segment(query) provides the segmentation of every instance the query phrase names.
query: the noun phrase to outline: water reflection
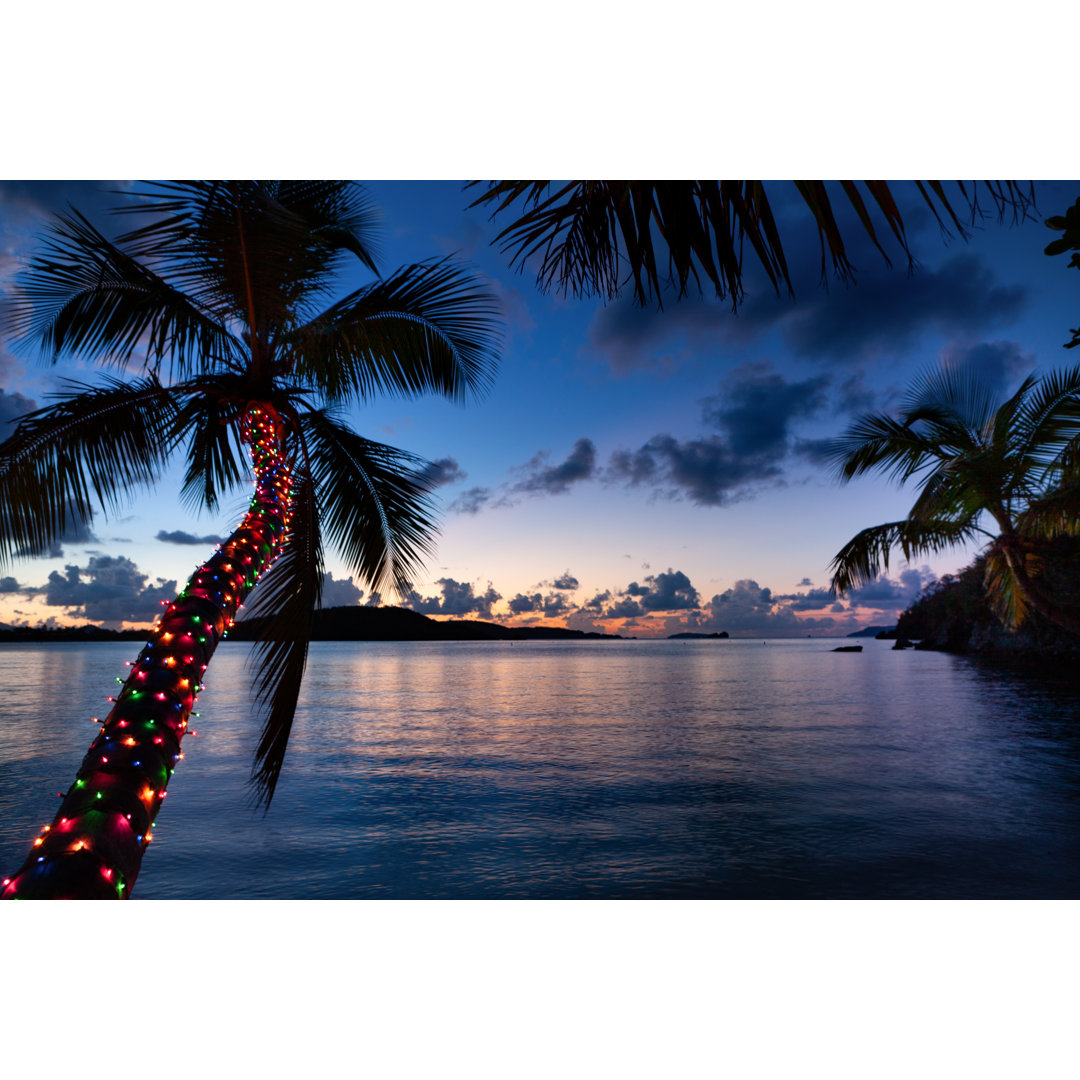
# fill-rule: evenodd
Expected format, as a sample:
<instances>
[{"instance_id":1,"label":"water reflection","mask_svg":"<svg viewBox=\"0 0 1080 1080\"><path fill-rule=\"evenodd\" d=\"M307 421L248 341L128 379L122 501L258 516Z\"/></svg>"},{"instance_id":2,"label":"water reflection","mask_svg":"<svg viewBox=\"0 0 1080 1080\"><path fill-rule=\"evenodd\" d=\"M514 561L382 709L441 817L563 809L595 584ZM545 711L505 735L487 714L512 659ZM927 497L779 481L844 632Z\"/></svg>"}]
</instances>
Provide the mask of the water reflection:
<instances>
[{"instance_id":1,"label":"water reflection","mask_svg":"<svg viewBox=\"0 0 1080 1080\"><path fill-rule=\"evenodd\" d=\"M944 655L900 652L872 641L861 655L831 654L825 641L755 642L678 642L315 644L281 784L269 816L250 812L245 785L257 728L248 715L245 646L223 645L209 670L194 742L188 743L136 890L137 896L422 897L1075 897L1080 891L1076 811L1080 801L1077 689L995 671ZM35 785L65 786L85 747L64 748L73 721L56 720L63 671L92 681L131 652L110 646L74 647L74 656L60 657L55 646L0 653L0 670L15 688L0 719L0 856L13 867L46 814L23 822Z\"/></svg>"}]
</instances>

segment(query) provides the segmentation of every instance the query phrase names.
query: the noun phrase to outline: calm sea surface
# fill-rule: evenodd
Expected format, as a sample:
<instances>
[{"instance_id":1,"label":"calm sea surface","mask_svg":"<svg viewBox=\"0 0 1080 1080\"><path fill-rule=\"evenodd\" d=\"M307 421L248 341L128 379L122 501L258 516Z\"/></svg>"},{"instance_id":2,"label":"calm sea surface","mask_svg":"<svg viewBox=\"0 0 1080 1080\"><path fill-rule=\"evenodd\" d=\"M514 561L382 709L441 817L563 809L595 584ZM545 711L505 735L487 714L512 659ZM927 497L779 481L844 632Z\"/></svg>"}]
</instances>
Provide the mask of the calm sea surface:
<instances>
[{"instance_id":1,"label":"calm sea surface","mask_svg":"<svg viewBox=\"0 0 1080 1080\"><path fill-rule=\"evenodd\" d=\"M211 661L199 710L136 885L134 898L863 898L1080 898L1080 687L994 670L944 654L891 651L889 642L865 641L863 654L833 654L834 640L769 641L314 644L282 779L269 815L251 809L246 783L257 730L248 713L246 644L225 643ZM66 790L96 730L137 643L0 647L0 872L13 873Z\"/></svg>"}]
</instances>

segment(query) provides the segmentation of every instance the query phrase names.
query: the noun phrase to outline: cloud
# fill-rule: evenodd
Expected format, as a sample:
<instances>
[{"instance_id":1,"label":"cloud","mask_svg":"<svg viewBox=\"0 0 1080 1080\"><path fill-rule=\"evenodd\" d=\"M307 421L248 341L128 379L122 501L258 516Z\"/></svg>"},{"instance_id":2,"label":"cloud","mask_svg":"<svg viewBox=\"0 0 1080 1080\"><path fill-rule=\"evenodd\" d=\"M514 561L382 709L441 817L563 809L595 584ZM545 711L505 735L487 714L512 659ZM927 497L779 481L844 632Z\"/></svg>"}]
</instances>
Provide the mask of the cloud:
<instances>
[{"instance_id":1,"label":"cloud","mask_svg":"<svg viewBox=\"0 0 1080 1080\"><path fill-rule=\"evenodd\" d=\"M829 376L818 376L792 382L774 371L769 363L753 362L734 369L722 383L719 393L702 400L702 420L719 433L682 441L669 434L658 434L634 451L618 450L612 456L603 477L609 482L651 486L658 495L671 498L683 497L700 506L721 506L748 496L758 485L780 481L783 461L797 445L791 431L795 421L815 415L824 405Z\"/></svg>"},{"instance_id":2,"label":"cloud","mask_svg":"<svg viewBox=\"0 0 1080 1080\"><path fill-rule=\"evenodd\" d=\"M909 276L883 272L860 274L857 285L804 298L781 318L784 336L796 354L824 360L866 359L884 355L897 355L911 350L923 335L931 330L947 335L972 336L1011 322L1022 312L1028 295L1024 286L1003 286L980 256L963 252L946 261L938 270L921 268Z\"/></svg>"},{"instance_id":3,"label":"cloud","mask_svg":"<svg viewBox=\"0 0 1080 1080\"><path fill-rule=\"evenodd\" d=\"M575 577L567 570L552 583L555 589L572 591L579 588L579 580Z\"/></svg>"},{"instance_id":4,"label":"cloud","mask_svg":"<svg viewBox=\"0 0 1080 1080\"><path fill-rule=\"evenodd\" d=\"M882 576L859 588L850 590L844 597L851 606L871 608L899 613L909 607L919 595L922 590L936 581L936 576L927 565L920 568L910 567L901 572L896 580Z\"/></svg>"},{"instance_id":5,"label":"cloud","mask_svg":"<svg viewBox=\"0 0 1080 1080\"><path fill-rule=\"evenodd\" d=\"M798 584L799 587L809 587L813 585L810 579L805 576Z\"/></svg>"},{"instance_id":6,"label":"cloud","mask_svg":"<svg viewBox=\"0 0 1080 1080\"><path fill-rule=\"evenodd\" d=\"M493 495L491 489L483 487L474 487L462 493L449 507L450 512L473 514L477 513L491 502Z\"/></svg>"},{"instance_id":7,"label":"cloud","mask_svg":"<svg viewBox=\"0 0 1080 1080\"><path fill-rule=\"evenodd\" d=\"M171 601L177 593L176 582L157 579L157 585L149 585L149 576L140 571L132 560L121 556L100 555L91 557L86 567L66 565L63 573L51 571L45 588L36 591L44 593L44 604L65 608L69 618L81 617L108 625L123 622L151 622L161 612L161 601Z\"/></svg>"},{"instance_id":8,"label":"cloud","mask_svg":"<svg viewBox=\"0 0 1080 1080\"><path fill-rule=\"evenodd\" d=\"M475 613L485 619L492 619L492 607L503 597L488 583L487 591L482 594L476 594L472 584L459 582L451 578L442 578L435 583L442 588L442 597L422 597L414 590L410 590L403 601L403 606L422 614L437 614L459 616Z\"/></svg>"},{"instance_id":9,"label":"cloud","mask_svg":"<svg viewBox=\"0 0 1080 1080\"><path fill-rule=\"evenodd\" d=\"M220 545L224 538L214 535L199 537L187 532L179 530L168 532L161 530L154 536L156 540L163 542L179 545Z\"/></svg>"},{"instance_id":10,"label":"cloud","mask_svg":"<svg viewBox=\"0 0 1080 1080\"><path fill-rule=\"evenodd\" d=\"M6 576L0 579L0 594L7 594L19 591L23 588L14 577Z\"/></svg>"},{"instance_id":11,"label":"cloud","mask_svg":"<svg viewBox=\"0 0 1080 1080\"><path fill-rule=\"evenodd\" d=\"M633 581L622 591L621 598L608 605L603 613L606 618L632 618L659 611L696 610L700 603L700 596L685 573L670 568L665 572L646 577L643 584ZM607 594L600 594L589 604L594 608Z\"/></svg>"},{"instance_id":12,"label":"cloud","mask_svg":"<svg viewBox=\"0 0 1080 1080\"><path fill-rule=\"evenodd\" d=\"M346 579L335 579L330 571L323 575L321 590L321 606L325 608L340 606L350 606L359 604L364 595L363 591L354 584L352 575Z\"/></svg>"},{"instance_id":13,"label":"cloud","mask_svg":"<svg viewBox=\"0 0 1080 1080\"><path fill-rule=\"evenodd\" d=\"M447 485L462 482L468 474L461 470L459 463L453 458L447 457L429 463L427 467L421 472L421 477L432 490Z\"/></svg>"},{"instance_id":14,"label":"cloud","mask_svg":"<svg viewBox=\"0 0 1080 1080\"><path fill-rule=\"evenodd\" d=\"M791 424L795 419L813 416L825 405L825 390L830 381L828 376L818 376L798 381L789 381L775 372L768 363L753 361L733 370L726 380L720 394L703 401L703 420L724 434L733 453L741 458L782 453L786 448Z\"/></svg>"},{"instance_id":15,"label":"cloud","mask_svg":"<svg viewBox=\"0 0 1080 1080\"><path fill-rule=\"evenodd\" d=\"M928 332L970 337L1013 322L1028 301L1025 286L1003 284L981 256L963 251L934 268L920 266L908 275L899 263L889 270L869 244L853 233L849 254L858 268L856 285L833 284L825 289L813 283L820 278L820 251L811 231L795 230L796 242L785 245L798 300L777 294L752 265L747 278L747 297L735 315L729 303L707 296L691 295L678 302L665 302L663 309L637 307L627 298L598 309L587 330L587 347L619 376L643 372L666 375L692 358L717 355L722 346L740 346L776 328L797 355L824 360L851 360L906 353Z\"/></svg>"},{"instance_id":16,"label":"cloud","mask_svg":"<svg viewBox=\"0 0 1080 1080\"><path fill-rule=\"evenodd\" d=\"M17 392L10 393L0 388L0 441L9 438L14 432L14 425L23 415L36 409L37 405L35 401Z\"/></svg>"},{"instance_id":17,"label":"cloud","mask_svg":"<svg viewBox=\"0 0 1080 1080\"><path fill-rule=\"evenodd\" d=\"M994 394L1001 396L1017 379L1036 367L1036 359L1033 353L1027 352L1016 342L1001 340L968 346L952 344L941 349L940 358L943 366L962 371L971 371L989 386Z\"/></svg>"},{"instance_id":18,"label":"cloud","mask_svg":"<svg viewBox=\"0 0 1080 1080\"><path fill-rule=\"evenodd\" d=\"M561 464L550 466L544 464L549 456L549 451L542 451L523 466L517 467L528 474L510 488L512 492L530 494L565 494L572 485L591 478L596 474L596 447L590 439L583 437L577 440L569 456Z\"/></svg>"}]
</instances>

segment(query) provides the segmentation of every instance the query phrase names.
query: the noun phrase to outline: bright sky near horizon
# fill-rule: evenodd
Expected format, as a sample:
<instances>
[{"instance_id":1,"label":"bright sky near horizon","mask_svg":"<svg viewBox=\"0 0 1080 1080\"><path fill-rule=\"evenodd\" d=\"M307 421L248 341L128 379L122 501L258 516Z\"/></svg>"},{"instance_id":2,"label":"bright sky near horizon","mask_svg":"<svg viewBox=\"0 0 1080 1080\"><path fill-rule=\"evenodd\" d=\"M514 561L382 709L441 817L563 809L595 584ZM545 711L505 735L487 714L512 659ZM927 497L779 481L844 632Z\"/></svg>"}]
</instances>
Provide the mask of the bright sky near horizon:
<instances>
[{"instance_id":1,"label":"bright sky near horizon","mask_svg":"<svg viewBox=\"0 0 1080 1080\"><path fill-rule=\"evenodd\" d=\"M790 184L771 183L797 293L778 298L763 276L748 274L746 303L737 315L713 296L666 302L663 310L542 295L532 274L514 272L492 241L499 227L456 181L377 181L366 185L383 212L382 269L451 253L471 263L499 296L506 330L502 362L492 390L462 407L438 399L380 400L350 415L360 433L424 456L440 466L441 531L435 553L405 604L427 614L561 625L645 637L691 629L760 637L844 634L865 625L890 624L926 583L969 562L972 549L908 567L897 554L887 577L839 601L826 592L829 560L859 528L904 516L915 494L875 477L840 486L814 451L862 412L892 408L913 375L934 363L972 364L1005 392L1029 371L1068 367L1076 358L1062 347L1076 321L1077 273L1042 251L1053 235L1040 222L1080 197L1080 182L1037 183L1038 214L1016 226L987 215L966 241L945 242L912 185L901 184L909 238L920 265L909 275L903 252L891 247L892 268L852 230L857 284L821 286L817 234ZM239 492L220 516L195 516L179 502L180 467L118 517L96 517L90 534L0 569L0 621L146 623L237 521L248 499ZM9 290L49 214L70 202L109 231L110 182L0 182L0 293ZM63 378L92 382L100 373L76 362L49 367L0 342L0 424L47 402ZM367 603L373 598L330 552L324 604ZM342 293L366 278L342 277Z\"/></svg>"}]
</instances>

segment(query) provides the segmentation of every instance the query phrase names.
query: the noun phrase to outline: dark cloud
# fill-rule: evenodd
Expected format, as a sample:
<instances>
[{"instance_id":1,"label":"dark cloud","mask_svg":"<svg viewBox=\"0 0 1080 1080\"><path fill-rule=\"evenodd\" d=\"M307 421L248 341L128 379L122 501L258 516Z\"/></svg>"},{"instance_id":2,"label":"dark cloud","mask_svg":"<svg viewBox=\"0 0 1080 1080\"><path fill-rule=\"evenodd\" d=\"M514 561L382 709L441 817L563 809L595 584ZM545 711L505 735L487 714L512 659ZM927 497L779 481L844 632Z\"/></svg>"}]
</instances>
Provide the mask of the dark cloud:
<instances>
[{"instance_id":1,"label":"dark cloud","mask_svg":"<svg viewBox=\"0 0 1080 1080\"><path fill-rule=\"evenodd\" d=\"M552 583L555 589L572 591L578 589L580 584L578 579L567 570Z\"/></svg>"},{"instance_id":2,"label":"dark cloud","mask_svg":"<svg viewBox=\"0 0 1080 1080\"><path fill-rule=\"evenodd\" d=\"M635 600L629 597L625 597L606 608L603 613L605 618L630 618L642 615L644 612L640 604Z\"/></svg>"},{"instance_id":3,"label":"dark cloud","mask_svg":"<svg viewBox=\"0 0 1080 1080\"><path fill-rule=\"evenodd\" d=\"M669 434L659 434L634 451L615 451L604 476L610 482L652 486L657 494L669 497L686 497L697 505L720 506L748 496L756 486L781 480L782 462L797 445L791 430L796 420L812 416L824 407L828 375L790 381L764 363L748 363L732 371L722 384L719 393L702 401L702 420L720 433L683 441Z\"/></svg>"},{"instance_id":4,"label":"dark cloud","mask_svg":"<svg viewBox=\"0 0 1080 1080\"><path fill-rule=\"evenodd\" d=\"M699 594L693 587L687 575L681 571L675 571L669 568L667 572L663 572L645 579L649 586L648 591L641 595L640 603L643 609L647 611L692 609L698 607L700 600Z\"/></svg>"},{"instance_id":5,"label":"dark cloud","mask_svg":"<svg viewBox=\"0 0 1080 1080\"><path fill-rule=\"evenodd\" d=\"M532 612L538 610L542 604L542 596L539 592L531 595L526 595L519 593L512 598L508 602L511 612L515 615Z\"/></svg>"},{"instance_id":6,"label":"dark cloud","mask_svg":"<svg viewBox=\"0 0 1080 1080\"><path fill-rule=\"evenodd\" d=\"M330 571L323 575L321 590L321 606L325 608L340 606L350 606L359 604L365 594L354 584L352 576L346 579L335 579Z\"/></svg>"},{"instance_id":7,"label":"dark cloud","mask_svg":"<svg viewBox=\"0 0 1080 1080\"><path fill-rule=\"evenodd\" d=\"M835 608L837 597L829 589L816 589L812 588L806 593L777 595L773 597L774 601L791 611L818 611ZM840 610L844 610L843 605Z\"/></svg>"},{"instance_id":8,"label":"dark cloud","mask_svg":"<svg viewBox=\"0 0 1080 1080\"><path fill-rule=\"evenodd\" d=\"M694 610L700 605L700 596L685 573L668 568L668 571L646 577L644 583L632 582L623 591L621 598L604 609L605 618L631 618L658 611ZM592 603L600 600L599 595Z\"/></svg>"},{"instance_id":9,"label":"dark cloud","mask_svg":"<svg viewBox=\"0 0 1080 1080\"><path fill-rule=\"evenodd\" d=\"M609 590L596 593L596 594L582 606L582 609L597 612L601 611L604 605L608 603L611 599L611 594Z\"/></svg>"},{"instance_id":10,"label":"dark cloud","mask_svg":"<svg viewBox=\"0 0 1080 1080\"><path fill-rule=\"evenodd\" d=\"M149 585L149 576L141 572L133 561L125 557L102 555L91 557L86 567L66 566L63 574L56 571L51 572L43 591L46 605L66 608L65 614L73 618L81 617L106 624L117 624L121 622L150 622L161 613L161 602L173 600L177 591L176 582L157 579L157 585Z\"/></svg>"},{"instance_id":11,"label":"dark cloud","mask_svg":"<svg viewBox=\"0 0 1080 1080\"><path fill-rule=\"evenodd\" d=\"M467 475L460 467L459 463L451 457L446 457L429 463L427 467L422 471L421 476L431 489L436 488L463 481Z\"/></svg>"},{"instance_id":12,"label":"dark cloud","mask_svg":"<svg viewBox=\"0 0 1080 1080\"><path fill-rule=\"evenodd\" d=\"M550 466L545 464L550 452L542 451L527 463L519 468L528 474L510 488L511 492L531 494L563 494L569 491L571 485L593 477L596 473L596 447L590 439L583 437L577 440L569 456L561 464Z\"/></svg>"},{"instance_id":13,"label":"dark cloud","mask_svg":"<svg viewBox=\"0 0 1080 1080\"><path fill-rule=\"evenodd\" d=\"M943 366L962 371L971 371L987 384L995 395L1003 396L1012 385L1036 366L1036 359L1033 353L1027 352L1016 342L1000 340L968 346L953 344L945 347L940 355Z\"/></svg>"},{"instance_id":14,"label":"dark cloud","mask_svg":"<svg viewBox=\"0 0 1080 1080\"><path fill-rule=\"evenodd\" d=\"M854 619L838 620L832 618L814 619L800 619L795 615L797 599L776 597L768 587L763 587L751 579L741 579L723 593L715 595L705 604L701 615L684 620L687 627L705 632L727 631L736 636L803 636L814 631L830 633L845 633L857 628Z\"/></svg>"},{"instance_id":15,"label":"dark cloud","mask_svg":"<svg viewBox=\"0 0 1080 1080\"><path fill-rule=\"evenodd\" d=\"M825 402L825 390L830 381L828 376L820 376L798 381L789 381L777 373L767 363L753 362L735 369L726 379L721 393L703 401L703 420L724 434L732 452L740 458L781 453L786 449L790 426L794 420L811 416L820 410Z\"/></svg>"},{"instance_id":16,"label":"dark cloud","mask_svg":"<svg viewBox=\"0 0 1080 1080\"><path fill-rule=\"evenodd\" d=\"M805 576L798 584L799 587L809 587L813 585L810 579Z\"/></svg>"},{"instance_id":17,"label":"dark cloud","mask_svg":"<svg viewBox=\"0 0 1080 1080\"><path fill-rule=\"evenodd\" d=\"M161 530L154 536L157 541L180 545L220 545L224 538L214 535L199 537L187 532L179 530L169 532Z\"/></svg>"},{"instance_id":18,"label":"dark cloud","mask_svg":"<svg viewBox=\"0 0 1080 1080\"><path fill-rule=\"evenodd\" d=\"M883 576L861 587L845 593L844 598L850 606L871 608L899 613L911 605L923 589L937 580L935 575L926 565L921 568L909 567L899 574L897 579L888 578Z\"/></svg>"},{"instance_id":19,"label":"dark cloud","mask_svg":"<svg viewBox=\"0 0 1080 1080\"><path fill-rule=\"evenodd\" d=\"M732 312L730 304L700 297L689 296L672 304L666 300L662 311L651 305L639 308L629 298L608 304L597 310L587 331L587 343L590 349L604 360L615 375L629 375L637 372L670 373L695 349L707 349L714 353L718 340L738 335L740 326Z\"/></svg>"},{"instance_id":20,"label":"dark cloud","mask_svg":"<svg viewBox=\"0 0 1080 1080\"><path fill-rule=\"evenodd\" d=\"M516 615L528 613L540 613L550 617L560 615L570 610L572 606L565 596L555 593L550 593L545 596L538 592L530 595L518 594L508 602L512 613Z\"/></svg>"},{"instance_id":21,"label":"dark cloud","mask_svg":"<svg viewBox=\"0 0 1080 1080\"><path fill-rule=\"evenodd\" d=\"M20 419L23 415L36 409L37 405L35 401L17 392L9 393L0 388L0 441L7 439L14 433L13 424Z\"/></svg>"},{"instance_id":22,"label":"dark cloud","mask_svg":"<svg viewBox=\"0 0 1080 1080\"><path fill-rule=\"evenodd\" d=\"M658 495L675 498L684 496L697 505L720 506L747 496L754 485L778 479L783 473L775 457L742 459L733 453L729 443L721 437L713 436L682 442L667 434L654 437L636 451L617 451L613 453L605 477L611 481L623 481L631 486L650 485Z\"/></svg>"},{"instance_id":23,"label":"dark cloud","mask_svg":"<svg viewBox=\"0 0 1080 1080\"><path fill-rule=\"evenodd\" d=\"M946 261L938 270L921 268L909 276L877 272L860 275L857 285L804 298L782 317L782 331L796 354L824 360L847 360L899 354L910 350L928 330L948 335L973 336L1014 321L1026 304L1026 288L999 284L994 273L979 256L963 252Z\"/></svg>"},{"instance_id":24,"label":"dark cloud","mask_svg":"<svg viewBox=\"0 0 1080 1080\"><path fill-rule=\"evenodd\" d=\"M503 597L489 584L487 590L482 594L476 594L472 584L460 582L450 578L442 578L435 583L442 588L442 597L422 597L414 590L410 590L403 602L403 606L422 614L437 614L457 616L476 614L485 619L492 619L492 606Z\"/></svg>"},{"instance_id":25,"label":"dark cloud","mask_svg":"<svg viewBox=\"0 0 1080 1080\"><path fill-rule=\"evenodd\" d=\"M491 502L493 494L489 488L475 487L463 492L449 507L450 511L460 513L475 514Z\"/></svg>"},{"instance_id":26,"label":"dark cloud","mask_svg":"<svg viewBox=\"0 0 1080 1080\"><path fill-rule=\"evenodd\" d=\"M0 594L7 594L19 591L23 588L14 577L6 576L0 579Z\"/></svg>"},{"instance_id":27,"label":"dark cloud","mask_svg":"<svg viewBox=\"0 0 1080 1080\"><path fill-rule=\"evenodd\" d=\"M124 197L114 192L131 189L130 181L80 181L0 180L0 215L10 224L22 229L37 232L45 222L58 212L66 212L71 205L89 218L97 227L109 235L115 230L115 218L108 212L109 208L122 202Z\"/></svg>"}]
</instances>

